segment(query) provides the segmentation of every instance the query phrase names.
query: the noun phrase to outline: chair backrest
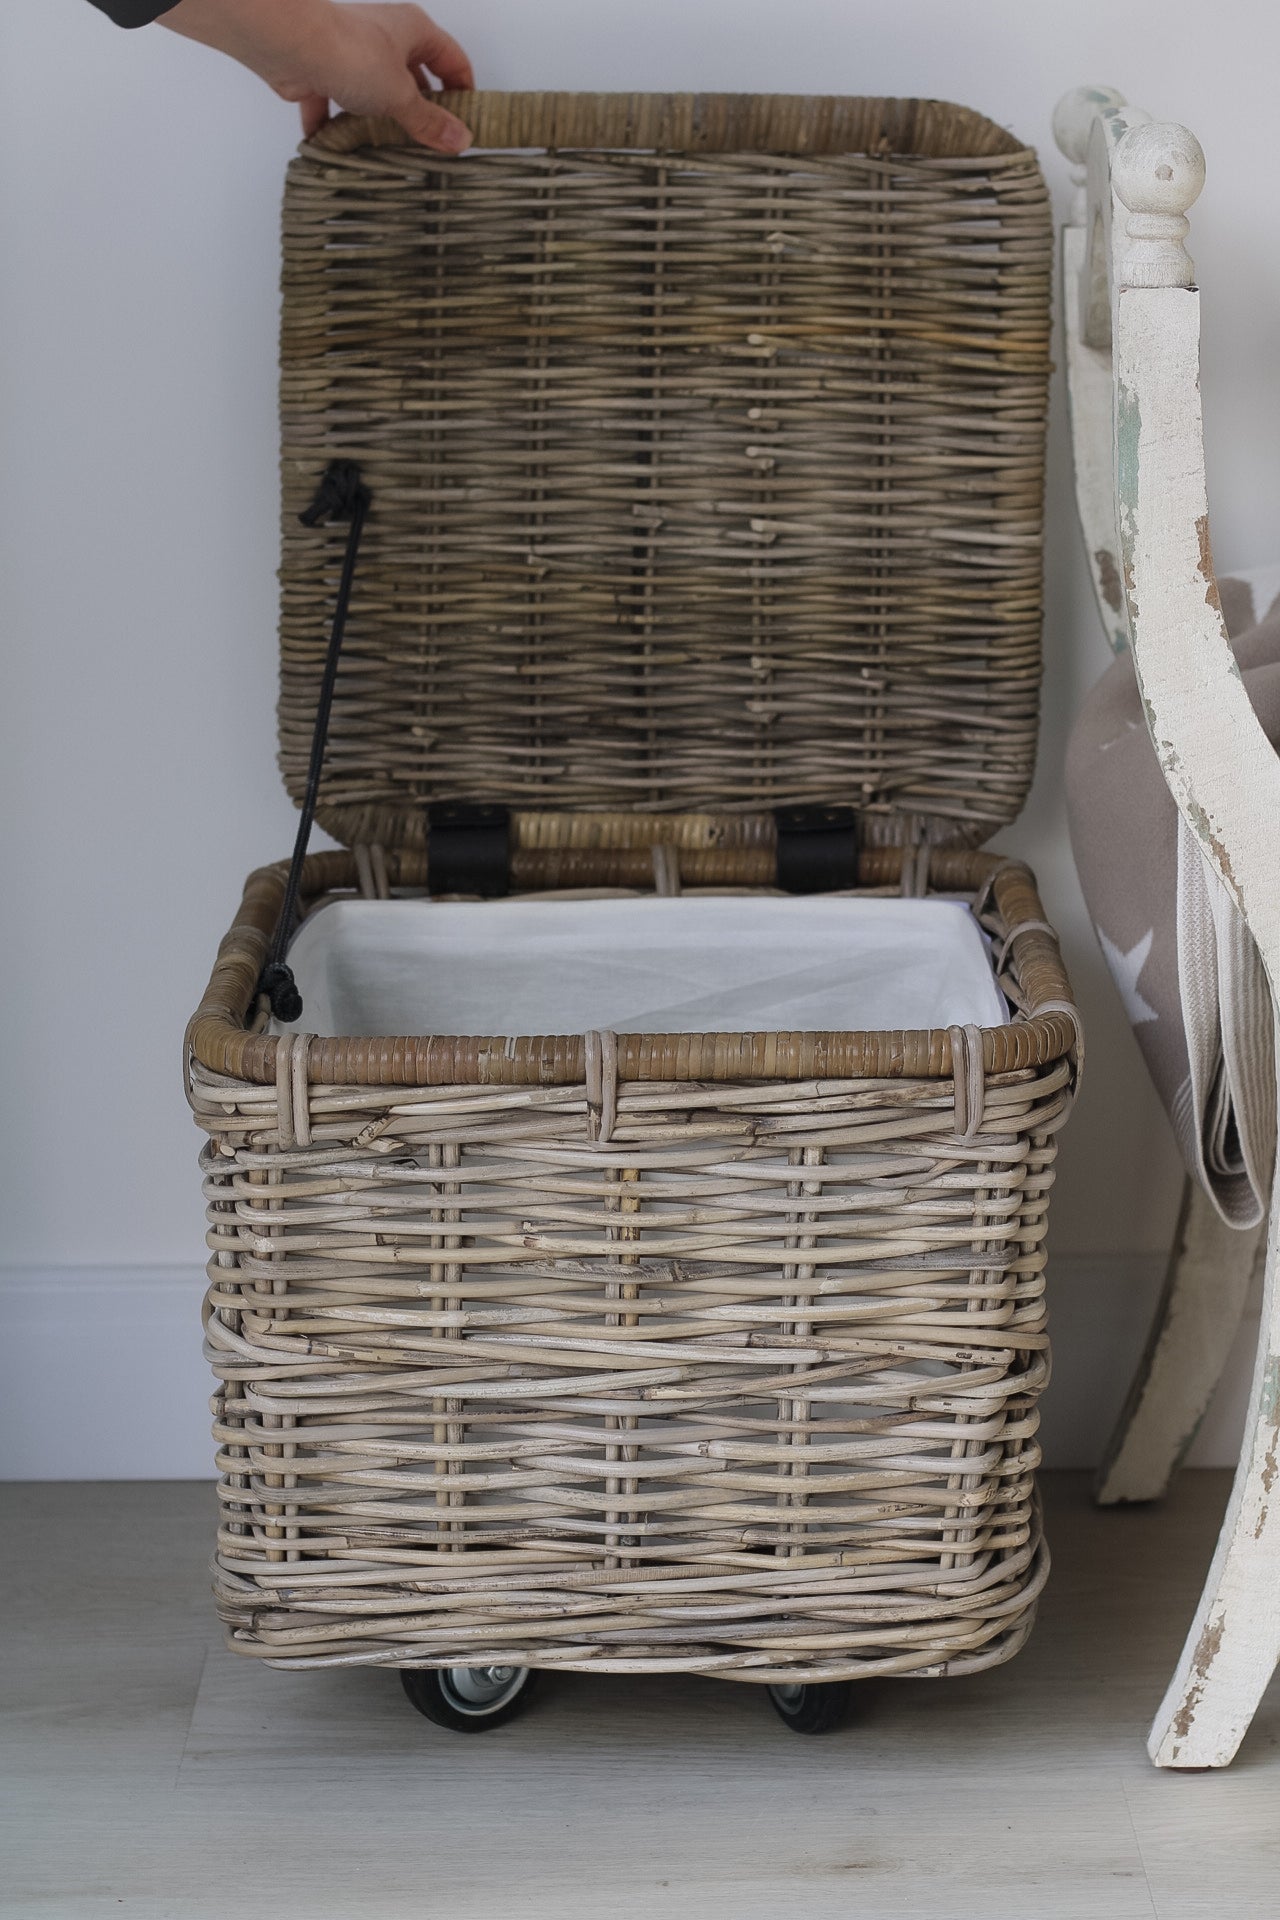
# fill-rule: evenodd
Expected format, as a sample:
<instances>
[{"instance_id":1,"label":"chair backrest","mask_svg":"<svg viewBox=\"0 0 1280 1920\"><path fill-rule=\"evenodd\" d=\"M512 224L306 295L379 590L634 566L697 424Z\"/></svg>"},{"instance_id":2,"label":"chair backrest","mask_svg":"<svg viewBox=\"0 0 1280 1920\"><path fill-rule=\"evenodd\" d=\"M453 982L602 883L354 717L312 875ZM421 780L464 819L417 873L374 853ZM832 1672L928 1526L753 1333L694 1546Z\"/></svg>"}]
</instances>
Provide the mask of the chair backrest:
<instances>
[{"instance_id":1,"label":"chair backrest","mask_svg":"<svg viewBox=\"0 0 1280 1920\"><path fill-rule=\"evenodd\" d=\"M1250 704L1228 641L1214 572L1205 481L1199 366L1200 299L1186 242L1188 212L1204 184L1204 155L1191 132L1129 109L1111 89L1089 87L1065 98L1054 120L1059 144L1077 171L1077 200L1063 238L1063 282L1078 503L1100 609L1114 644L1129 645L1159 762L1183 820L1236 902L1253 934L1275 992L1280 974L1280 764Z\"/></svg>"}]
</instances>

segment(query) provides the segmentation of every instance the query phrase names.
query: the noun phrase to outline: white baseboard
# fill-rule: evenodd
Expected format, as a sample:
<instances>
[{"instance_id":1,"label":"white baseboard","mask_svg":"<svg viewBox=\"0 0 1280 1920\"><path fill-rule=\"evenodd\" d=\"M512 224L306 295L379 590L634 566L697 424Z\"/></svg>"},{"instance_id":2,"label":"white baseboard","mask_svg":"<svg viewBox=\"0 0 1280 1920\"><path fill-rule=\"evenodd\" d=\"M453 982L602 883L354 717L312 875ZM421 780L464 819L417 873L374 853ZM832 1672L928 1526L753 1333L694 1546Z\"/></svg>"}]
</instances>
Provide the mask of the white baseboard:
<instances>
[{"instance_id":1,"label":"white baseboard","mask_svg":"<svg viewBox=\"0 0 1280 1920\"><path fill-rule=\"evenodd\" d=\"M212 1473L208 1410L211 1380L201 1356L200 1303L205 1283L200 1267L0 1269L0 1480L189 1479ZM1090 1468L1098 1459L1138 1355L1161 1282L1164 1257L1132 1255L1057 1255L1050 1268L1054 1376L1042 1406L1046 1465ZM1231 1466L1235 1461L1247 1398L1257 1310L1247 1317L1220 1388L1190 1456L1194 1465Z\"/></svg>"}]
</instances>

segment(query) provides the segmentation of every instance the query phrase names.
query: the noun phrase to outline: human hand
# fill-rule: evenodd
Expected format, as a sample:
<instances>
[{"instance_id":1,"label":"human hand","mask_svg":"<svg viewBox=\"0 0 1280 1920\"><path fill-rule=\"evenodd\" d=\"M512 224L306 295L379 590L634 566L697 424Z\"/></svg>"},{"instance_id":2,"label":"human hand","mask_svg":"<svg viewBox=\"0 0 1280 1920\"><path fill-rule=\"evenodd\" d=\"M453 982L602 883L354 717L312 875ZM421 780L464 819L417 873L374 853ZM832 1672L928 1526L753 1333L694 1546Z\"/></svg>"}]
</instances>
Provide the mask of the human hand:
<instances>
[{"instance_id":1,"label":"human hand","mask_svg":"<svg viewBox=\"0 0 1280 1920\"><path fill-rule=\"evenodd\" d=\"M304 135L309 137L328 121L331 101L350 112L390 115L415 142L444 153L460 153L472 142L468 128L428 97L433 75L447 87L468 91L475 86L472 68L465 51L418 6L405 4L343 4L338 0L182 0L159 18L170 29L224 52L259 75L281 98L299 104Z\"/></svg>"}]
</instances>

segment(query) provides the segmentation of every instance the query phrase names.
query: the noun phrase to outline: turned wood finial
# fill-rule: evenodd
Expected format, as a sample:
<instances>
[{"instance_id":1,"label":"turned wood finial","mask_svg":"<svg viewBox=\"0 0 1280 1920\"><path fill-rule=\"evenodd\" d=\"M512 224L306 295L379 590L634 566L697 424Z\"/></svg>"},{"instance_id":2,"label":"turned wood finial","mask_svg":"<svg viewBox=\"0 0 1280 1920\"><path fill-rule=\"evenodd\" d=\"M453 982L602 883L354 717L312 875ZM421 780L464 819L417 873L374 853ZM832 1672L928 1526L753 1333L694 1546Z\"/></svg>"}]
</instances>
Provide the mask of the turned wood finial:
<instances>
[{"instance_id":1,"label":"turned wood finial","mask_svg":"<svg viewBox=\"0 0 1280 1920\"><path fill-rule=\"evenodd\" d=\"M1205 179L1205 159L1199 143L1190 131L1174 122L1155 122L1131 129L1118 144L1112 162L1112 184L1117 197L1128 213L1125 244L1119 251L1118 282L1129 287L1191 287L1194 283L1194 265L1183 243L1190 227L1185 214L1198 197Z\"/></svg>"},{"instance_id":2,"label":"turned wood finial","mask_svg":"<svg viewBox=\"0 0 1280 1920\"><path fill-rule=\"evenodd\" d=\"M1072 90L1061 97L1052 114L1052 129L1056 144L1069 163L1074 191L1070 223L1083 226L1086 218L1086 168L1090 129L1097 114L1105 109L1122 107L1125 103L1123 95L1116 89L1100 85L1086 85Z\"/></svg>"}]
</instances>

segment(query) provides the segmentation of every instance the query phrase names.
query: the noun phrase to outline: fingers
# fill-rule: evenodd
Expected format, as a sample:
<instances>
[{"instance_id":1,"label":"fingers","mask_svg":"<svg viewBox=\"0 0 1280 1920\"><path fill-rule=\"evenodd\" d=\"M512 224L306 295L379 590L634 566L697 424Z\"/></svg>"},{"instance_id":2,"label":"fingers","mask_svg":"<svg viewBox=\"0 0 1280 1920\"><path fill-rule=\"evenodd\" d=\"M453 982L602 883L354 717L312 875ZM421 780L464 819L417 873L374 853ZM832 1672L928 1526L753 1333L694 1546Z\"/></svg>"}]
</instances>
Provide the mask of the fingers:
<instances>
[{"instance_id":1,"label":"fingers","mask_svg":"<svg viewBox=\"0 0 1280 1920\"><path fill-rule=\"evenodd\" d=\"M475 86L474 72L468 56L456 40L427 16L421 13L419 29L409 50L409 61L426 65L447 88L471 92Z\"/></svg>"},{"instance_id":2,"label":"fingers","mask_svg":"<svg viewBox=\"0 0 1280 1920\"><path fill-rule=\"evenodd\" d=\"M329 119L329 101L353 113L389 113L415 142L443 154L461 154L472 144L472 135L463 122L440 106L432 93L432 74L453 88L470 90L475 84L470 62L460 46L416 5L376 4L338 5L332 9L335 36L321 57L298 61L295 75L264 74L276 92L300 105L304 137L311 138Z\"/></svg>"},{"instance_id":3,"label":"fingers","mask_svg":"<svg viewBox=\"0 0 1280 1920\"><path fill-rule=\"evenodd\" d=\"M456 154L464 151L472 144L472 136L468 128L458 119L423 95L406 74L406 88L391 107L392 115L414 141L438 152Z\"/></svg>"},{"instance_id":4,"label":"fingers","mask_svg":"<svg viewBox=\"0 0 1280 1920\"><path fill-rule=\"evenodd\" d=\"M472 66L458 42L417 5L396 7L397 25L408 64L428 67L445 86L455 86L459 92L472 92L476 79Z\"/></svg>"},{"instance_id":5,"label":"fingers","mask_svg":"<svg viewBox=\"0 0 1280 1920\"><path fill-rule=\"evenodd\" d=\"M309 95L303 97L299 102L303 139L310 139L328 122L330 115L328 98L317 95Z\"/></svg>"}]
</instances>

